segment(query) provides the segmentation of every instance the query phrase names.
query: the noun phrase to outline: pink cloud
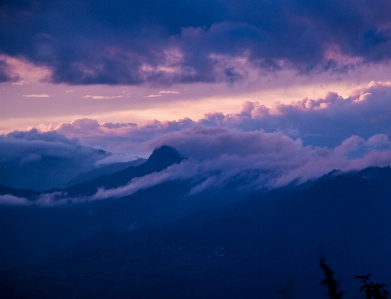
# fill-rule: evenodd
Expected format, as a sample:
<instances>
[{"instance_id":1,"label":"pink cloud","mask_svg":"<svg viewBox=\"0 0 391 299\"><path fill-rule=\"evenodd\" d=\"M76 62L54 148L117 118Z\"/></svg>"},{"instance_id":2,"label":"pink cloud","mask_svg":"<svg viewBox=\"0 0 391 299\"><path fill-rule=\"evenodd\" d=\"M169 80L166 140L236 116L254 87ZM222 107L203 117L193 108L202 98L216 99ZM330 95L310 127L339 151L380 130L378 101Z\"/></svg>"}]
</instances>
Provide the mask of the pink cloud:
<instances>
[{"instance_id":1,"label":"pink cloud","mask_svg":"<svg viewBox=\"0 0 391 299\"><path fill-rule=\"evenodd\" d=\"M56 126L40 126L41 131L56 131L78 140L83 144L104 149L113 153L104 163L131 160L137 157L147 157L155 147L166 144L175 147L188 161L167 171L139 181L133 181L124 189L113 191L101 190L101 194L134 192L151 184L178 178L196 178L197 182L191 192L201 192L206 189L221 186L230 180L251 173L251 188L274 187L294 182L300 182L319 177L335 169L346 171L373 166L390 166L391 98L391 83L371 82L368 86L355 89L348 98L344 98L335 93L328 93L324 98L306 99L288 104L276 103L274 107L268 108L255 102L245 102L238 113L224 115L220 112L209 113L197 122L187 118L181 120L161 122L156 120L140 126L133 123L103 123L90 119L79 119ZM25 155L24 163L37 160L39 156Z\"/></svg>"},{"instance_id":2,"label":"pink cloud","mask_svg":"<svg viewBox=\"0 0 391 299\"><path fill-rule=\"evenodd\" d=\"M38 98L47 98L51 96L47 94L29 94L27 95L23 95L23 97Z\"/></svg>"},{"instance_id":3,"label":"pink cloud","mask_svg":"<svg viewBox=\"0 0 391 299\"><path fill-rule=\"evenodd\" d=\"M48 80L51 74L50 68L35 65L35 64L24 59L13 57L6 55L0 55L0 61L4 64L7 71L7 76L12 79L14 85L22 85L27 84L32 82L43 81Z\"/></svg>"},{"instance_id":4,"label":"pink cloud","mask_svg":"<svg viewBox=\"0 0 391 299\"><path fill-rule=\"evenodd\" d=\"M139 126L133 123L115 122L100 123L95 120L81 119L55 126L51 125L47 126L42 125L38 128L42 131L48 131L55 130L70 137L76 137L84 144L100 148L114 153L145 157L151 152L152 148L146 144L156 144L160 138L167 139L184 130L194 128L187 135L183 134L182 144L192 133L196 137L198 128L224 128L240 132L248 132L254 134L261 131L266 133L279 132L293 139L300 138L304 144L316 147L327 147L348 146L347 142L353 142L346 139L352 136L367 139L374 135L382 134L389 139L391 130L391 83L372 82L366 87L362 87L352 91L351 96L344 98L335 93L328 93L324 98L312 99L306 99L288 104L276 103L271 109L256 102L245 102L238 113L226 114L219 112L206 113L203 119L196 121L186 118L179 120L162 122L155 120ZM201 138L199 142L207 149L208 145ZM238 144L242 142L252 144L252 140L243 141L238 140ZM224 130L220 130L222 135ZM340 145L345 139L345 143Z\"/></svg>"}]
</instances>

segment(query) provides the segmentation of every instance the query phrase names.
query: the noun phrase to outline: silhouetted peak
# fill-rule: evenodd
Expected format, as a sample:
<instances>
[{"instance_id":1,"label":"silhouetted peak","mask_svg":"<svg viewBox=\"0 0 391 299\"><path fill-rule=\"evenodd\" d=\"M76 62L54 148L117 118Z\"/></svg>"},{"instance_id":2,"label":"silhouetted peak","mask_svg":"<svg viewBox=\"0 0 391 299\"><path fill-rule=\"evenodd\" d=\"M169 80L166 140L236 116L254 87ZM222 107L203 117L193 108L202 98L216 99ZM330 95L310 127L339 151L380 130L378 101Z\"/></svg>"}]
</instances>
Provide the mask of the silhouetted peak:
<instances>
[{"instance_id":1,"label":"silhouetted peak","mask_svg":"<svg viewBox=\"0 0 391 299\"><path fill-rule=\"evenodd\" d=\"M183 159L175 148L168 146L164 145L160 147L155 149L150 156L147 161L149 163L160 164L162 163L170 165L172 164L181 162Z\"/></svg>"}]
</instances>

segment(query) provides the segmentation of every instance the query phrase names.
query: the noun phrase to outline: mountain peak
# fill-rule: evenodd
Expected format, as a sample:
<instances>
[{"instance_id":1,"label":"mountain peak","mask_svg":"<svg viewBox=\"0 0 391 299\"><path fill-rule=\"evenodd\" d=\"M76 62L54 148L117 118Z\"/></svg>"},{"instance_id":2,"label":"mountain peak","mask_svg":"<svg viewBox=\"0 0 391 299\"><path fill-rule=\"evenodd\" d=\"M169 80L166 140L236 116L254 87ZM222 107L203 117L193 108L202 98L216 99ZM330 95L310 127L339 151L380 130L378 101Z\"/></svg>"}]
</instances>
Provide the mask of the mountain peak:
<instances>
[{"instance_id":1,"label":"mountain peak","mask_svg":"<svg viewBox=\"0 0 391 299\"><path fill-rule=\"evenodd\" d=\"M68 187L67 192L72 195L86 194L90 195L96 193L99 187L103 187L109 189L117 188L122 185L125 185L131 181L134 177L141 177L152 173L161 171L170 166L177 163L180 163L183 159L174 147L164 145L155 149L146 162L135 167L131 166L115 173L98 177L90 181Z\"/></svg>"},{"instance_id":2,"label":"mountain peak","mask_svg":"<svg viewBox=\"0 0 391 299\"><path fill-rule=\"evenodd\" d=\"M172 147L165 145L164 145L155 149L152 153L148 159L146 163L152 163L156 165L163 165L161 164L168 165L165 167L167 167L173 164L181 162L183 159L176 149Z\"/></svg>"}]
</instances>

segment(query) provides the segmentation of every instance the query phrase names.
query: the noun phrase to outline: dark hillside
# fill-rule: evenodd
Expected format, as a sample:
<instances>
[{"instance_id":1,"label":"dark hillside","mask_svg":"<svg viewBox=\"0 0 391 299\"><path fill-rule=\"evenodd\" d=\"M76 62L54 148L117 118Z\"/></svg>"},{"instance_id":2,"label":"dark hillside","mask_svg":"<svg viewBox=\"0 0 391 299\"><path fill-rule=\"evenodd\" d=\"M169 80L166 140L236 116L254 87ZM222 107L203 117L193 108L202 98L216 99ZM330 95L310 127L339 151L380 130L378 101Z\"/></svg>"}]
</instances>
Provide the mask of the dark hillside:
<instances>
[{"instance_id":1,"label":"dark hillside","mask_svg":"<svg viewBox=\"0 0 391 299\"><path fill-rule=\"evenodd\" d=\"M174 164L182 161L183 159L173 147L163 146L153 151L153 152L146 162L138 166L134 167L132 166L109 175L104 175L87 182L65 188L64 190L71 196L84 195L92 195L97 191L99 187L103 187L106 189L115 188L126 184L131 181L131 179L144 176L154 172L158 172Z\"/></svg>"},{"instance_id":2,"label":"dark hillside","mask_svg":"<svg viewBox=\"0 0 391 299\"><path fill-rule=\"evenodd\" d=\"M132 161L120 163L116 163L107 165L102 165L98 167L87 172L84 172L79 174L71 179L66 185L69 186L83 183L85 182L104 175L109 175L127 168L132 166L136 167L140 165L146 161L146 159L139 158L139 159Z\"/></svg>"},{"instance_id":3,"label":"dark hillside","mask_svg":"<svg viewBox=\"0 0 391 299\"><path fill-rule=\"evenodd\" d=\"M31 293L38 294L42 298L74 298L91 297L103 298L113 296L121 298L278 298L277 289L286 285L287 281L294 281L289 298L321 298L325 291L319 283L324 276L318 266L319 259L318 250L323 251L336 274L342 281L341 287L345 292L347 298L358 298L358 282L353 279L356 274L371 272L381 281L391 281L389 251L391 244L389 229L391 225L390 176L391 170L387 168L374 168L354 173L325 176L307 189L290 190L276 190L270 193L256 193L232 204L211 209L204 209L169 224L157 227L137 228L127 232L111 231L102 232L76 243L57 257L38 266L1 272L2 289L13 298L20 298Z\"/></svg>"}]
</instances>

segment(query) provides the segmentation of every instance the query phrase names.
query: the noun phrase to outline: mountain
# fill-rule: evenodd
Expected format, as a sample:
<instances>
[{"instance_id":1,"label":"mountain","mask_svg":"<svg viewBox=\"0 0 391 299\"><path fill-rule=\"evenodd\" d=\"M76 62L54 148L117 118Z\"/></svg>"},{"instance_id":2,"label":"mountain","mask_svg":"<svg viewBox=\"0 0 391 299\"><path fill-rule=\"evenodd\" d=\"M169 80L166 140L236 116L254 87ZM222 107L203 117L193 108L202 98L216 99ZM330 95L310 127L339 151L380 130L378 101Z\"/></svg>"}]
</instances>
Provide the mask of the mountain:
<instances>
[{"instance_id":1,"label":"mountain","mask_svg":"<svg viewBox=\"0 0 391 299\"><path fill-rule=\"evenodd\" d=\"M6 186L2 185L0 185L0 195L4 195L9 194L19 197L26 198L28 198L39 194L39 192L33 190L27 189L19 189Z\"/></svg>"},{"instance_id":2,"label":"mountain","mask_svg":"<svg viewBox=\"0 0 391 299\"><path fill-rule=\"evenodd\" d=\"M127 168L132 166L136 167L142 164L147 160L139 157L137 160L121 163L115 163L107 165L101 165L94 169L90 170L91 171L81 173L72 178L66 185L69 186L83 183L85 182L104 175L109 175Z\"/></svg>"},{"instance_id":3,"label":"mountain","mask_svg":"<svg viewBox=\"0 0 391 299\"><path fill-rule=\"evenodd\" d=\"M129 227L161 222L170 219L175 219L184 213L188 213L193 209L187 208L178 212L171 209L182 197L182 193L189 193L188 185L175 182L173 186L163 185L153 187L123 198L80 203L72 205L48 206L41 207L33 205L18 206L6 205L0 205L0 269L23 265L27 263L36 263L56 254L74 242L105 229L127 230ZM164 146L155 150L144 164L135 167L131 167L110 175L100 177L88 182L67 188L47 191L42 194L32 191L15 189L6 187L2 188L4 194L19 195L28 198L32 202L40 196L46 197L45 193L49 193L57 191L68 192L69 195L76 194L92 194L101 186L108 188L125 184L135 177L141 176L160 171L173 164L179 162L183 159L174 148Z\"/></svg>"},{"instance_id":4,"label":"mountain","mask_svg":"<svg viewBox=\"0 0 391 299\"><path fill-rule=\"evenodd\" d=\"M90 171L94 166L95 162L107 157L107 153L101 150L97 150L88 148L82 151L83 155L81 156L59 150L58 153L52 155L40 154L27 154L22 160L18 159L0 160L0 184L19 189L25 188L37 191L41 191L54 188L61 188L73 177L82 172Z\"/></svg>"},{"instance_id":5,"label":"mountain","mask_svg":"<svg viewBox=\"0 0 391 299\"><path fill-rule=\"evenodd\" d=\"M183 159L174 148L167 146L161 146L153 151L149 158L142 164L135 167L131 166L115 173L98 177L86 182L68 187L63 190L71 196L86 195L91 195L97 192L98 188L102 187L106 189L116 188L130 182L133 178L145 176L154 172L158 172L174 164L182 161Z\"/></svg>"},{"instance_id":6,"label":"mountain","mask_svg":"<svg viewBox=\"0 0 391 299\"><path fill-rule=\"evenodd\" d=\"M216 191L188 195L194 184L191 180L163 183L122 198L53 207L0 207L2 263L8 263L0 273L0 292L9 298L37 297L42 298L81 298L86 297L105 298L109 297L128 298L279 298L278 290L289 285L289 298L320 298L327 290L319 283L324 277L319 265L319 251L323 252L337 279L341 279L341 287L345 292L344 298L358 298L359 283L352 278L370 272L377 281L391 282L389 251L391 244L389 232L391 225L391 168L373 168L347 173L333 172L305 186L293 186L248 194L238 192L229 184ZM124 173L140 175L181 161L179 154L172 148L164 147L155 151L147 162ZM148 167L135 170L147 163ZM26 267L9 269L16 265Z\"/></svg>"}]
</instances>

